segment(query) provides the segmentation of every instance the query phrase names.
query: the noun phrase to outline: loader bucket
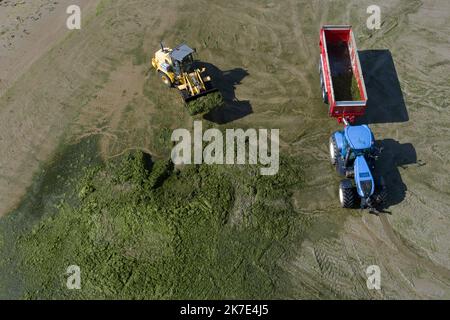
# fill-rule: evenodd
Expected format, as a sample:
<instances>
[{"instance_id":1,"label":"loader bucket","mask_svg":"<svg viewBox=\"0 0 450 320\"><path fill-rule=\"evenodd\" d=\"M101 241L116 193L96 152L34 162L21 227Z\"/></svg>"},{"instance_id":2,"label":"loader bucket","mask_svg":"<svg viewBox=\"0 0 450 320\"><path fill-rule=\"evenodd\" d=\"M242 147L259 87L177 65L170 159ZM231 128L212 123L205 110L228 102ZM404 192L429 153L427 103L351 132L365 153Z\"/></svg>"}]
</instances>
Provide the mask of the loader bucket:
<instances>
[{"instance_id":1,"label":"loader bucket","mask_svg":"<svg viewBox=\"0 0 450 320\"><path fill-rule=\"evenodd\" d=\"M213 89L206 90L202 92L199 94L191 96L185 97L187 96L183 96L185 103L188 103L199 98L207 95L211 93L213 93L219 91L217 88L213 88Z\"/></svg>"},{"instance_id":2,"label":"loader bucket","mask_svg":"<svg viewBox=\"0 0 450 320\"><path fill-rule=\"evenodd\" d=\"M191 116L208 113L214 109L220 107L224 105L224 101L223 97L218 89L210 89L205 91L200 94L185 99L185 104L187 109Z\"/></svg>"}]
</instances>

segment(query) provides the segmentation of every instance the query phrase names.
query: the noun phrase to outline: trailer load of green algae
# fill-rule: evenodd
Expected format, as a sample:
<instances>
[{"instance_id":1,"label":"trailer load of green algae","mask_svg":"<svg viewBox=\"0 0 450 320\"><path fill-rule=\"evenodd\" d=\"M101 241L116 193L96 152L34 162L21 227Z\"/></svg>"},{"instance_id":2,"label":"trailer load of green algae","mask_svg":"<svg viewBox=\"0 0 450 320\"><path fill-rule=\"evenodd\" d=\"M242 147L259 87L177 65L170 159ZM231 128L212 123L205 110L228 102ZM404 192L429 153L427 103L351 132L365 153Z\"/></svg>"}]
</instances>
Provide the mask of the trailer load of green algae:
<instances>
[{"instance_id":1,"label":"trailer load of green algae","mask_svg":"<svg viewBox=\"0 0 450 320\"><path fill-rule=\"evenodd\" d=\"M361 97L360 90L356 78L352 72L347 73L343 74L332 76L332 79L335 96L336 101L360 101Z\"/></svg>"},{"instance_id":2,"label":"trailer load of green algae","mask_svg":"<svg viewBox=\"0 0 450 320\"><path fill-rule=\"evenodd\" d=\"M137 151L100 165L90 167L77 179L72 192L77 201L58 203L56 213L44 218L30 230L21 234L16 249L20 262L18 269L25 283L24 296L31 299L75 298L154 299L182 298L187 299L284 297L289 290L289 277L280 267L283 261L289 259L292 249L301 242L310 223L306 217L296 217L290 203L290 187L300 185L301 167L292 160L282 159L282 170L277 177L264 177L254 173L259 169L248 166L225 171L219 166L188 166L180 170L175 169L170 161L160 160L154 162L147 154ZM82 273L82 290L66 290L67 276L65 272L70 264L79 266Z\"/></svg>"},{"instance_id":3,"label":"trailer load of green algae","mask_svg":"<svg viewBox=\"0 0 450 320\"><path fill-rule=\"evenodd\" d=\"M332 44L328 44L328 53L330 61L332 83L336 101L361 101L361 96L360 89L352 67L349 49L346 43L342 42Z\"/></svg>"}]
</instances>

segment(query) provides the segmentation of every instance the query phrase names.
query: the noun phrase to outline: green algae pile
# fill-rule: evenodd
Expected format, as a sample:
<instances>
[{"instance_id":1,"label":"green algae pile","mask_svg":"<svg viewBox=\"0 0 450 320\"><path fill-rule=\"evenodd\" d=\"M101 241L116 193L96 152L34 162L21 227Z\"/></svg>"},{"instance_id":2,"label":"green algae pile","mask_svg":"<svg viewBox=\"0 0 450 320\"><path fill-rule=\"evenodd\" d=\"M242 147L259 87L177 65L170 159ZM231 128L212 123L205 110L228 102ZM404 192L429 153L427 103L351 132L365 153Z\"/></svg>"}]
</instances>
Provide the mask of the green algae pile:
<instances>
[{"instance_id":1,"label":"green algae pile","mask_svg":"<svg viewBox=\"0 0 450 320\"><path fill-rule=\"evenodd\" d=\"M169 160L152 161L150 156L139 151L134 151L104 164L89 166L74 184L73 193L76 200L70 203L63 201L58 203L56 213L43 218L28 231L23 233L19 238L16 250L20 261L18 268L26 286L22 295L29 299L80 298L148 299L189 298L193 299L279 297L287 293L288 278L278 263L290 257L290 247L301 242L307 219L296 215L290 203L289 187L300 184L301 168L286 159L282 159L284 169L275 177L262 177L257 174L258 168L250 167L188 166L176 170ZM72 264L81 268L81 290L67 290L66 285L67 277L66 270Z\"/></svg>"},{"instance_id":2,"label":"green algae pile","mask_svg":"<svg viewBox=\"0 0 450 320\"><path fill-rule=\"evenodd\" d=\"M186 105L188 111L191 116L202 114L205 114L215 109L224 105L224 100L222 94L219 92L213 92L189 102Z\"/></svg>"}]
</instances>

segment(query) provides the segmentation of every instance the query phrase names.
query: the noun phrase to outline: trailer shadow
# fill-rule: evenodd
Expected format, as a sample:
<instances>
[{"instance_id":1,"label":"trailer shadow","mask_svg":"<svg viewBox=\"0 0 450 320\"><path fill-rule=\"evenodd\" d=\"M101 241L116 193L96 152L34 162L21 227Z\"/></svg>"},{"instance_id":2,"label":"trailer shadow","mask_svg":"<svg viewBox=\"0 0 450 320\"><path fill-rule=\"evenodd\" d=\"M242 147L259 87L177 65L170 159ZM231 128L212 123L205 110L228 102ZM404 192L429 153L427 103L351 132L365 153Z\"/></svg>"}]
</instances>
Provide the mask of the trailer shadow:
<instances>
[{"instance_id":1,"label":"trailer shadow","mask_svg":"<svg viewBox=\"0 0 450 320\"><path fill-rule=\"evenodd\" d=\"M392 56L389 50L365 50L359 52L361 66L367 90L368 100L367 109L364 116L358 119L357 123L373 124L376 123L390 123L407 122L409 118L400 84Z\"/></svg>"},{"instance_id":2,"label":"trailer shadow","mask_svg":"<svg viewBox=\"0 0 450 320\"><path fill-rule=\"evenodd\" d=\"M237 99L235 94L236 86L239 85L244 78L250 74L246 70L241 68L236 68L231 70L223 71L214 65L209 63L202 62L198 62L199 66L207 68L207 72L212 78L213 84L219 89L223 96L225 101L225 105L213 110L204 116L204 119L219 124L225 124L242 118L254 112L249 101L241 101Z\"/></svg>"},{"instance_id":3,"label":"trailer shadow","mask_svg":"<svg viewBox=\"0 0 450 320\"><path fill-rule=\"evenodd\" d=\"M378 147L382 147L383 150L377 163L376 168L374 173L375 177L383 177L387 188L388 196L386 206L382 209L387 209L391 206L401 203L405 199L407 188L402 179L400 170L407 170L409 165L418 164L416 151L413 145L409 143L402 144L393 139L385 139L377 142ZM419 163L420 166L425 164Z\"/></svg>"}]
</instances>

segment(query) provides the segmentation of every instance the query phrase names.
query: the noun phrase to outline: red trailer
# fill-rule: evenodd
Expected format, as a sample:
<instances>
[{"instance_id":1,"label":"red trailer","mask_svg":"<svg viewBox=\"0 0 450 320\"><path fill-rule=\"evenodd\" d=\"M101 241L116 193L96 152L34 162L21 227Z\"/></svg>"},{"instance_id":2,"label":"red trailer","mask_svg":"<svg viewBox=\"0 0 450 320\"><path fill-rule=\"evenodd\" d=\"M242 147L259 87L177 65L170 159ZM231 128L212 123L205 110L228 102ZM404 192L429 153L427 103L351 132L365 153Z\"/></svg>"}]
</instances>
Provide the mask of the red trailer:
<instances>
[{"instance_id":1,"label":"red trailer","mask_svg":"<svg viewBox=\"0 0 450 320\"><path fill-rule=\"evenodd\" d=\"M359 116L363 115L365 111L367 103L367 94L360 63L355 40L351 26L337 26L327 25L322 28L320 34L320 75L323 99L325 103L329 104L329 115L338 119L339 124L345 119L352 123Z\"/></svg>"}]
</instances>

